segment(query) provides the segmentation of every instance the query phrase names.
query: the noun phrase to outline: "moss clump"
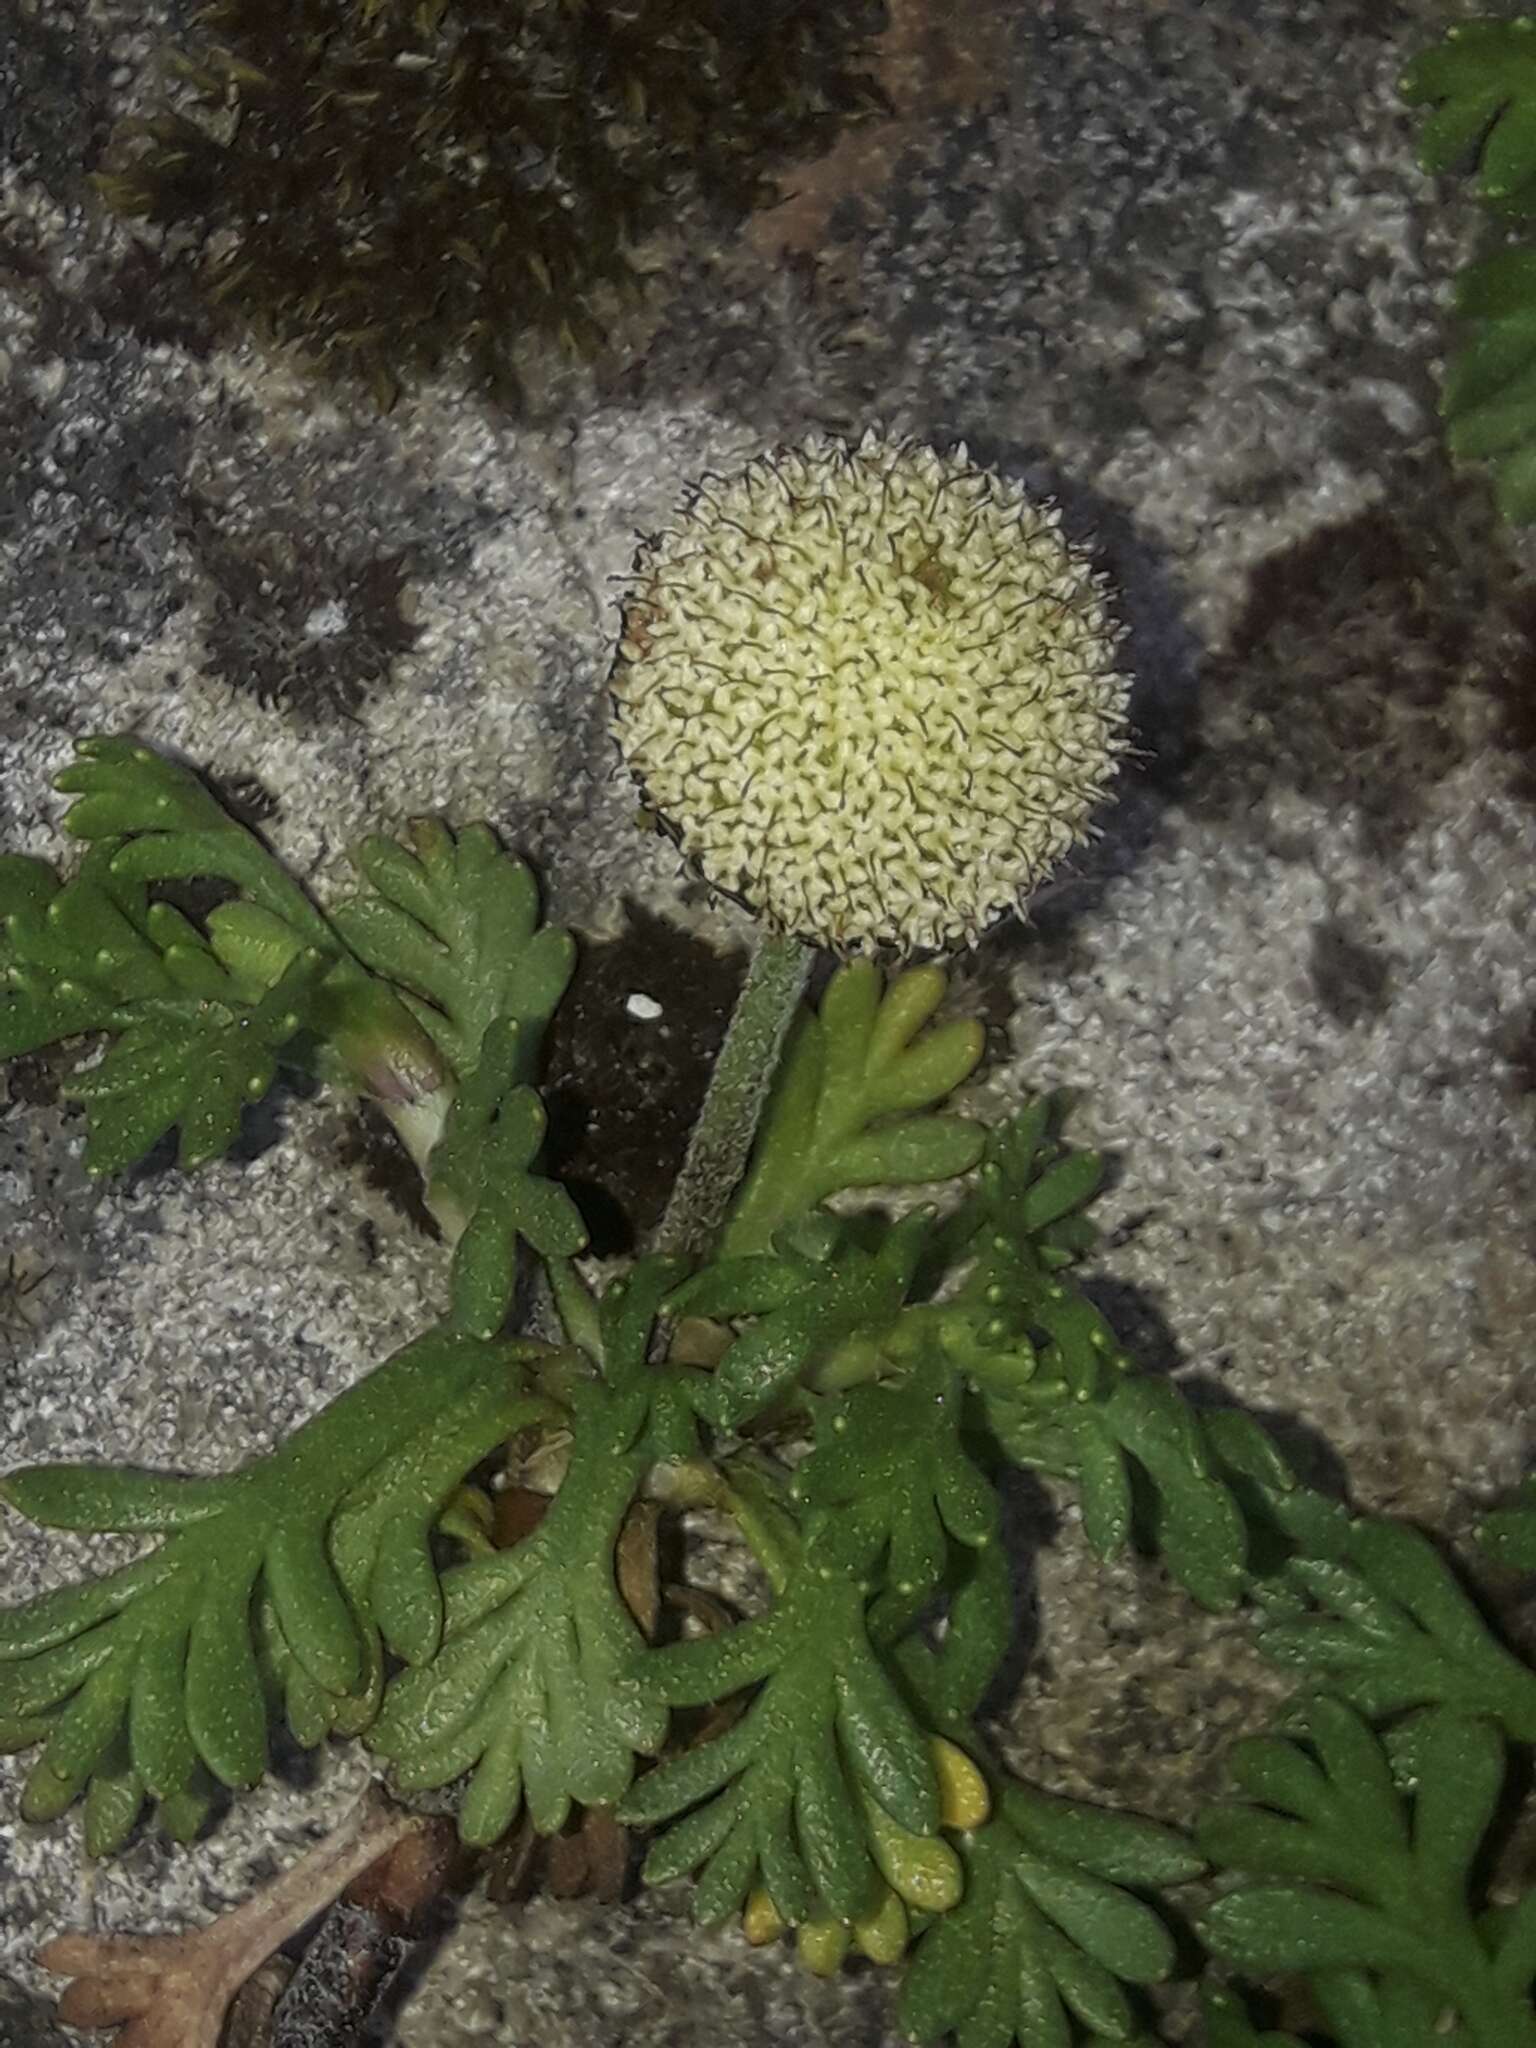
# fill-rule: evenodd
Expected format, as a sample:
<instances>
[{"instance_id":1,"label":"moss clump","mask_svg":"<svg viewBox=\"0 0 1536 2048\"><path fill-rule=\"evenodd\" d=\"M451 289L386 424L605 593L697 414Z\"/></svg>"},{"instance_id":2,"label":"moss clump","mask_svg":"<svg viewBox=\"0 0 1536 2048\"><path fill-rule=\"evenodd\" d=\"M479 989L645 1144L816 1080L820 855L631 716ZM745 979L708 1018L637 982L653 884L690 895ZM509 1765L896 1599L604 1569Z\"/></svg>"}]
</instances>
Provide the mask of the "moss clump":
<instances>
[{"instance_id":1,"label":"moss clump","mask_svg":"<svg viewBox=\"0 0 1536 2048\"><path fill-rule=\"evenodd\" d=\"M172 59L182 83L174 108L123 126L98 187L125 216L205 229L197 264L212 298L235 327L298 346L321 369L364 380L386 404L404 380L455 359L496 396L516 397L518 348L532 332L588 353L604 339L604 305L636 279L636 244L698 201L736 218L765 196L772 166L822 150L844 120L878 104L877 88L857 67L872 9L863 0L414 0L222 0L202 14L195 46Z\"/></svg>"}]
</instances>

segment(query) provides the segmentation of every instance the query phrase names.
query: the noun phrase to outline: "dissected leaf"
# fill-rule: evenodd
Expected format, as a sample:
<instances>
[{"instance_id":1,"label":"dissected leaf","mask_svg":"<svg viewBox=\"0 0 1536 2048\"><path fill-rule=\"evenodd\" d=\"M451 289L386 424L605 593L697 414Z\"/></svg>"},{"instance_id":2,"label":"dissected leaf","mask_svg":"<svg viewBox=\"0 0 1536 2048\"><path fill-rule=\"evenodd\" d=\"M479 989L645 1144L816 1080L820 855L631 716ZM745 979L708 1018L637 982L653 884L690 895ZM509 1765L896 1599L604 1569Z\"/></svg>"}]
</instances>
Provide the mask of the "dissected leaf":
<instances>
[{"instance_id":1,"label":"dissected leaf","mask_svg":"<svg viewBox=\"0 0 1536 2048\"><path fill-rule=\"evenodd\" d=\"M937 1839L940 1796L928 1739L913 1719L870 1643L866 1593L850 1574L807 1564L798 1573L768 1620L742 1624L713 1638L651 1651L642 1664L643 1683L672 1705L703 1704L760 1681L761 1689L740 1719L722 1734L647 1774L624 1801L620 1818L648 1825L686 1814L656 1842L646 1865L647 1881L660 1882L698 1868L695 1916L712 1923L739 1911L753 1887L762 1886L785 1924L801 1926L823 1914L850 1920L876 1907L881 1877L930 1911L954 1901L960 1875L951 1849Z\"/></svg>"},{"instance_id":2,"label":"dissected leaf","mask_svg":"<svg viewBox=\"0 0 1536 2048\"><path fill-rule=\"evenodd\" d=\"M377 835L363 841L354 857L370 891L337 909L333 919L359 960L404 992L405 1000L461 1080L475 1071L488 1028L498 1019L517 1025L511 1082L533 1078L541 1034L568 984L574 964L574 946L568 932L539 925L538 890L528 867L504 852L489 827L479 823L454 834L438 820L418 819L410 827L408 845Z\"/></svg>"},{"instance_id":3,"label":"dissected leaf","mask_svg":"<svg viewBox=\"0 0 1536 2048\"><path fill-rule=\"evenodd\" d=\"M578 1211L563 1187L530 1171L544 1136L545 1116L536 1090L520 1083L522 1025L501 1015L488 1024L474 1069L460 1082L442 1135L430 1158L431 1192L441 1214L448 1203L464 1219L453 1271L455 1324L470 1334L489 1339L499 1330L509 1309L515 1284L518 1240L549 1256L569 1257L585 1247L588 1233Z\"/></svg>"},{"instance_id":4,"label":"dissected leaf","mask_svg":"<svg viewBox=\"0 0 1536 2048\"><path fill-rule=\"evenodd\" d=\"M915 1276L933 1220L930 1211L917 1210L886 1231L872 1252L833 1230L826 1257L808 1256L787 1240L778 1257L733 1257L705 1270L678 1289L670 1303L675 1312L733 1318L754 1312L752 1305L773 1301L733 1342L717 1366L702 1402L720 1426L735 1426L777 1400L796 1380L835 1377L839 1349L850 1342L874 1347L893 1324Z\"/></svg>"},{"instance_id":5,"label":"dissected leaf","mask_svg":"<svg viewBox=\"0 0 1536 2048\"><path fill-rule=\"evenodd\" d=\"M1486 20L1453 24L1440 45L1417 56L1409 66L1401 86L1409 104L1434 107L1421 132L1421 158L1427 171L1446 172L1477 162L1477 195L1507 212L1526 214L1536 211L1536 20L1524 16L1505 21Z\"/></svg>"},{"instance_id":6,"label":"dissected leaf","mask_svg":"<svg viewBox=\"0 0 1536 2048\"><path fill-rule=\"evenodd\" d=\"M959 1845L965 1868L965 1897L919 1939L902 1993L898 2015L905 2031L919 2043L952 2035L959 2048L1039 2048L1039 2044L1072 2044L1078 2024L1114 2041L1128 2041L1137 2029L1125 1986L1152 1983L1166 1976L1174 1960L1173 1940L1157 1913L1124 1884L1176 1883L1199 1873L1203 1860L1173 1831L1133 1818L1045 1799L1021 1786L1004 1794L1000 1811Z\"/></svg>"},{"instance_id":7,"label":"dissected leaf","mask_svg":"<svg viewBox=\"0 0 1536 2048\"><path fill-rule=\"evenodd\" d=\"M1476 21L1453 24L1440 45L1421 54L1409 67L1401 88L1409 103L1433 108L1421 130L1421 160L1430 171L1473 170L1476 195L1501 217L1536 215L1536 20L1521 15L1509 21ZM1448 368L1441 402L1449 447L1460 459L1491 461L1500 512L1512 524L1536 521L1536 249L1510 246L1467 267L1458 279L1455 304L1465 335Z\"/></svg>"},{"instance_id":8,"label":"dissected leaf","mask_svg":"<svg viewBox=\"0 0 1536 2048\"><path fill-rule=\"evenodd\" d=\"M84 1791L91 1838L116 1847L126 1836L146 1795L160 1800L173 1824L197 1827L211 1777L236 1788L254 1784L266 1767L268 1690L285 1700L297 1738L310 1744L334 1727L355 1729L376 1705L383 1664L368 1596L386 1545L415 1547L420 1569L388 1608L389 1639L405 1652L427 1650L442 1606L430 1554L430 1513L496 1439L546 1408L522 1393L518 1371L526 1350L434 1335L406 1349L296 1433L282 1449L225 1478L190 1480L49 1466L0 1480L0 1499L55 1524L170 1530L160 1550L101 1579L0 1614L0 1730L45 1746L28 1780L23 1803L33 1819L53 1818Z\"/></svg>"},{"instance_id":9,"label":"dissected leaf","mask_svg":"<svg viewBox=\"0 0 1536 2048\"><path fill-rule=\"evenodd\" d=\"M1379 1716L1426 1704L1450 1705L1498 1720L1515 1740L1536 1739L1536 1675L1500 1645L1430 1540L1409 1527L1373 1517L1337 1523L1328 1533L1338 1548L1320 1555L1316 1538L1257 1590L1267 1615L1259 1643L1275 1661L1316 1675L1369 1716Z\"/></svg>"},{"instance_id":10,"label":"dissected leaf","mask_svg":"<svg viewBox=\"0 0 1536 2048\"><path fill-rule=\"evenodd\" d=\"M615 1584L615 1545L646 1463L644 1404L591 1387L579 1405L573 1457L552 1508L534 1532L508 1551L464 1564L447 1576L447 1622L437 1654L393 1682L368 1739L404 1787L420 1791L470 1773L459 1811L461 1833L467 1842L486 1845L504 1833L524 1803L538 1832L553 1833L563 1825L573 1803L613 1805L628 1786L637 1753L655 1753L668 1732L667 1704L633 1670L641 1638Z\"/></svg>"},{"instance_id":11,"label":"dissected leaf","mask_svg":"<svg viewBox=\"0 0 1536 2048\"><path fill-rule=\"evenodd\" d=\"M926 1114L964 1081L981 1057L984 1033L975 1019L930 1024L946 990L946 977L936 965L909 970L882 987L880 973L868 959L849 962L832 977L818 1011L803 1010L788 1040L749 1171L720 1243L722 1256L737 1256L765 1250L779 1228L843 1188L945 1179L968 1170L980 1156L984 1134L964 1118Z\"/></svg>"},{"instance_id":12,"label":"dissected leaf","mask_svg":"<svg viewBox=\"0 0 1536 2048\"><path fill-rule=\"evenodd\" d=\"M99 1064L74 1076L66 1091L86 1106L89 1135L86 1164L95 1173L118 1171L145 1155L168 1129L178 1129L180 1163L191 1168L224 1153L239 1135L242 1113L266 1094L276 1075L279 1055L306 1025L315 988L329 963L321 952L302 951L273 990L252 1007L207 1000L186 1011L132 1024L114 1043Z\"/></svg>"},{"instance_id":13,"label":"dissected leaf","mask_svg":"<svg viewBox=\"0 0 1536 2048\"><path fill-rule=\"evenodd\" d=\"M817 1446L796 1471L792 1493L801 1506L829 1517L825 1551L866 1572L878 1563L886 1586L873 1618L882 1639L900 1632L921 1614L936 1590L950 1581L957 1549L975 1553L997 1546L1001 1516L996 1493L962 1444L963 1397L957 1374L942 1366L902 1381L858 1388L842 1400L826 1404L818 1417ZM962 1628L982 1619L965 1609Z\"/></svg>"},{"instance_id":14,"label":"dissected leaf","mask_svg":"<svg viewBox=\"0 0 1536 2048\"><path fill-rule=\"evenodd\" d=\"M1530 1988L1536 1957L1529 1916L1485 1917L1471 1893L1487 1830L1503 1791L1504 1745L1491 1721L1439 1707L1425 1715L1418 1750L1424 1774L1415 1794L1400 1791L1382 1739L1344 1702L1320 1696L1306 1706L1296 1738L1266 1737L1239 1746L1233 1767L1250 1804L1214 1809L1202 1822L1197 1839L1212 1861L1262 1879L1221 1896L1202 1918L1202 1935L1220 1957L1247 1971L1302 1971L1315 1979L1322 2001L1364 2048L1392 2048L1445 2036L1447 2011L1462 2016L1471 2042L1517 2044L1536 2039Z\"/></svg>"}]
</instances>

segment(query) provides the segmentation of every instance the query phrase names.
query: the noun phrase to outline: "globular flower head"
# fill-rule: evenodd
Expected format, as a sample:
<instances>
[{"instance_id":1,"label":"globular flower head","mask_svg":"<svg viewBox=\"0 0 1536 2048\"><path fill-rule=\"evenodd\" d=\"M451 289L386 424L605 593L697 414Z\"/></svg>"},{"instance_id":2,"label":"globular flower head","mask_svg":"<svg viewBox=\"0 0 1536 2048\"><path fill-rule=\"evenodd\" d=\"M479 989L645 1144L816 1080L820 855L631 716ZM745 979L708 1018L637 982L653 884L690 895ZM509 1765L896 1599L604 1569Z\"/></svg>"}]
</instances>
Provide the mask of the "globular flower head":
<instances>
[{"instance_id":1,"label":"globular flower head","mask_svg":"<svg viewBox=\"0 0 1536 2048\"><path fill-rule=\"evenodd\" d=\"M746 901L774 928L844 952L886 944L904 950L972 942L1000 913L1019 905L1084 832L1125 748L1127 681L1115 666L1121 633L1106 611L1104 584L1082 551L1061 535L1058 511L967 458L869 434L855 446L823 435L694 488L674 526L638 550L613 681L619 744L647 799L706 878Z\"/></svg>"}]
</instances>

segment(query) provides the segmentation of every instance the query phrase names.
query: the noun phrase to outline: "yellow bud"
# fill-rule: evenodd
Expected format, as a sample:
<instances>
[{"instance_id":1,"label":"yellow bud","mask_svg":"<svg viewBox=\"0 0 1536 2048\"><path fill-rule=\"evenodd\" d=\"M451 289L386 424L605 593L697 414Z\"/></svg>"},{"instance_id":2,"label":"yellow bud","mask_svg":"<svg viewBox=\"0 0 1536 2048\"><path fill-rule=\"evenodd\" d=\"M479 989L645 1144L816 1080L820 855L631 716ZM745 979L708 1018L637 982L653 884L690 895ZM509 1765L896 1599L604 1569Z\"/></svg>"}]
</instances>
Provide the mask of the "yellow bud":
<instances>
[{"instance_id":1,"label":"yellow bud","mask_svg":"<svg viewBox=\"0 0 1536 2048\"><path fill-rule=\"evenodd\" d=\"M845 1959L850 1942L849 1929L840 1921L827 1917L803 1923L797 1933L797 1955L802 1965L813 1974L823 1977L835 1975Z\"/></svg>"},{"instance_id":2,"label":"yellow bud","mask_svg":"<svg viewBox=\"0 0 1536 2048\"><path fill-rule=\"evenodd\" d=\"M902 1959L908 1945L909 1929L907 1914L900 1898L891 1890L885 1888L877 1910L853 1921L853 1941L864 1955L878 1965L894 1965Z\"/></svg>"},{"instance_id":3,"label":"yellow bud","mask_svg":"<svg viewBox=\"0 0 1536 2048\"><path fill-rule=\"evenodd\" d=\"M933 1754L941 1801L941 1824L947 1828L968 1832L982 1824L990 1814L990 1791L984 1775L968 1754L944 1737L934 1737Z\"/></svg>"},{"instance_id":4,"label":"yellow bud","mask_svg":"<svg viewBox=\"0 0 1536 2048\"><path fill-rule=\"evenodd\" d=\"M877 1867L893 1891L912 1908L935 1914L946 1912L958 1903L964 1891L964 1873L958 1857L949 1844L936 1836L918 1836L903 1829L866 1794L870 1849Z\"/></svg>"},{"instance_id":5,"label":"yellow bud","mask_svg":"<svg viewBox=\"0 0 1536 2048\"><path fill-rule=\"evenodd\" d=\"M759 1886L749 1894L742 1915L742 1927L746 1939L752 1946L764 1946L778 1939L784 1934L787 1925L767 1891Z\"/></svg>"}]
</instances>

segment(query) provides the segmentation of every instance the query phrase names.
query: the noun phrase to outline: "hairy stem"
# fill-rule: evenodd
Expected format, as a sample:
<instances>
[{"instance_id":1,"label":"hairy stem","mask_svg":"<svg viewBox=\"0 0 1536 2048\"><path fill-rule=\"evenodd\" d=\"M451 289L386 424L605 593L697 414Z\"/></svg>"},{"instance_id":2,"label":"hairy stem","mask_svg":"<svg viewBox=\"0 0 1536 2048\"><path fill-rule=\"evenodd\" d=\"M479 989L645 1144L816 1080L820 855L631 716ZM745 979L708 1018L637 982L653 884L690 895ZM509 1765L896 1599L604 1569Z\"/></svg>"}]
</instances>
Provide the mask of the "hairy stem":
<instances>
[{"instance_id":1,"label":"hairy stem","mask_svg":"<svg viewBox=\"0 0 1536 2048\"><path fill-rule=\"evenodd\" d=\"M672 1255L702 1252L717 1231L729 1201L742 1179L784 1042L806 984L815 953L795 938L763 935L752 958L678 1178L656 1236L654 1250Z\"/></svg>"}]
</instances>

